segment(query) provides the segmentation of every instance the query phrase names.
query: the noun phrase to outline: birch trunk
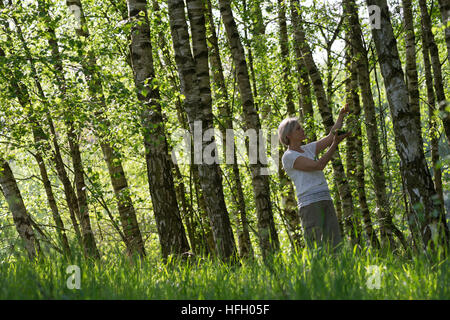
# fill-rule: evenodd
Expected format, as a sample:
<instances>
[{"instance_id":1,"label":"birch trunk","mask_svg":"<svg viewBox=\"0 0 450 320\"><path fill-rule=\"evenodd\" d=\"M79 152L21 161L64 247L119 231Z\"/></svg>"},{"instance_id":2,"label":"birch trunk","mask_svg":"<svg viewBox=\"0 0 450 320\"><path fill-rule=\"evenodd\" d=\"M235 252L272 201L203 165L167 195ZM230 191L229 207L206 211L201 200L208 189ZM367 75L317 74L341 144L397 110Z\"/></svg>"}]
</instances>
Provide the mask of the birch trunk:
<instances>
[{"instance_id":1,"label":"birch trunk","mask_svg":"<svg viewBox=\"0 0 450 320\"><path fill-rule=\"evenodd\" d=\"M201 150L193 155L198 162L198 156L202 155L207 143L203 139L203 129L209 129L213 127L212 117L211 94L209 82L208 55L206 40L206 33L202 2L197 0L187 2L189 16L192 33L193 52L195 56L192 56L186 19L184 2L169 0L168 2L170 25L175 54L181 86L181 92L185 96L184 105L187 113L191 131L194 135L194 144L201 138ZM217 163L205 164L202 159L199 165L199 174L201 185L205 198L207 211L211 226L217 253L222 260L234 260L236 256L236 247L223 194L221 175ZM202 129L200 138L196 137L199 128L194 126L195 121L201 121Z\"/></svg>"},{"instance_id":2,"label":"birch trunk","mask_svg":"<svg viewBox=\"0 0 450 320\"><path fill-rule=\"evenodd\" d=\"M47 170L41 151L36 150L35 158L38 163L41 176L47 198L52 214L56 227L56 231L62 246L64 253L69 256L71 255L71 251L68 240L65 230L64 224L61 218L60 214L54 195L50 180L49 179ZM35 127L33 134L35 143L38 149L41 148L40 145L48 143L41 137L46 134L44 134L41 129ZM42 135L39 133L42 132Z\"/></svg>"},{"instance_id":3,"label":"birch trunk","mask_svg":"<svg viewBox=\"0 0 450 320\"><path fill-rule=\"evenodd\" d=\"M278 0L279 45L280 44L282 67L282 75L284 83L282 87L286 105L287 113L290 117L294 117L296 114L293 98L293 90L291 85L289 51L289 47L286 17L286 4L285 0ZM281 203L283 215L287 221L287 231L293 241L294 247L293 249L301 247L301 229L295 193L292 183L280 165L278 174L279 174L281 194ZM282 146L280 144L280 159L281 159L283 152Z\"/></svg>"},{"instance_id":4,"label":"birch trunk","mask_svg":"<svg viewBox=\"0 0 450 320\"><path fill-rule=\"evenodd\" d=\"M427 46L431 58L431 62L433 73L435 92L440 112L440 116L443 122L444 127L444 131L447 137L448 143L450 146L450 113L446 109L448 105L445 94L440 60L439 57L439 53L432 30L432 25L425 0L419 0L419 4L421 13L422 34L423 46Z\"/></svg>"},{"instance_id":5,"label":"birch trunk","mask_svg":"<svg viewBox=\"0 0 450 320\"><path fill-rule=\"evenodd\" d=\"M198 208L195 212L193 201L195 195L199 195L197 199L203 199L200 184L198 177L198 165L193 165L191 160L191 167L189 171L189 203L186 202L186 207L185 211L187 215L185 219L188 231L189 239L191 243L191 248L195 254L209 254L214 255L214 242L212 238L211 230L209 224L204 226L202 220L206 214L206 209L204 206L204 201L197 201ZM164 73L168 69L168 76L175 91L180 91L180 87L179 80L176 73L176 65L172 58L173 56L170 51L164 33L160 30L158 33L158 45L162 54L162 59L158 57L160 65L165 67ZM179 95L175 100L175 104L178 120L184 130L189 130L189 124ZM176 183L179 189L186 189L178 165L174 164ZM152 0L153 11L156 17L156 21L162 22L162 18L158 1ZM186 195L182 191L181 203L183 203L183 199ZM194 187L192 185L193 181Z\"/></svg>"},{"instance_id":6,"label":"birch trunk","mask_svg":"<svg viewBox=\"0 0 450 320\"><path fill-rule=\"evenodd\" d=\"M427 94L428 114L429 120L428 124L431 149L431 158L434 180L434 185L444 212L441 216L445 224L445 204L443 192L442 177L442 170L439 164L440 157L439 152L439 141L438 120L435 114L436 108L436 101L433 86L433 79L431 69L431 65L427 46L422 46L422 53L424 64L424 69ZM447 238L449 238L448 229L446 231ZM423 27L422 32L423 34Z\"/></svg>"},{"instance_id":7,"label":"birch trunk","mask_svg":"<svg viewBox=\"0 0 450 320\"><path fill-rule=\"evenodd\" d=\"M82 69L87 81L89 94L97 104L97 108L96 115L98 119L98 123L95 127L95 133L99 137L101 147L108 169L115 196L117 200L119 213L122 226L126 240L127 250L131 254L145 255L145 250L136 215L130 196L130 192L124 170L123 169L121 155L105 138L105 134L100 127L109 128L110 124L103 111L106 107L101 80L95 70L98 69L96 58L92 50L86 52L87 57L82 60ZM74 11L77 22L75 29L77 36L86 40L89 38L89 32L81 1L82 0L65 0L69 9Z\"/></svg>"},{"instance_id":8,"label":"birch trunk","mask_svg":"<svg viewBox=\"0 0 450 320\"><path fill-rule=\"evenodd\" d=\"M372 247L378 249L380 246L377 236L372 224L370 213L367 202L366 191L364 157L362 142L362 138L361 125L359 120L361 116L361 109L358 91L358 86L356 65L352 60L354 50L351 44L351 31L347 33L348 42L346 52L346 65L349 70L346 82L346 99L350 112L347 122L347 130L351 130L352 134L347 139L347 176L350 181L354 181L358 196L359 207L361 212L367 237Z\"/></svg>"},{"instance_id":9,"label":"birch trunk","mask_svg":"<svg viewBox=\"0 0 450 320\"><path fill-rule=\"evenodd\" d=\"M344 4L344 8L347 12L352 34L351 38L352 40L351 44L353 48L357 73L358 83L361 91L364 113L364 123L365 123L373 174L373 182L377 206L376 211L380 227L380 234L383 248L388 246L392 249L395 248L394 234L405 245L404 237L393 223L390 213L388 198L386 192L386 180L382 160L379 140L375 106L371 89L370 82L369 64L365 47L364 49L362 34L358 16L357 8L354 0L345 0Z\"/></svg>"},{"instance_id":10,"label":"birch trunk","mask_svg":"<svg viewBox=\"0 0 450 320\"><path fill-rule=\"evenodd\" d=\"M20 85L14 75L9 78L9 82L20 104L24 110L29 110L29 117L32 129L33 137L36 148L35 154L34 155L39 167L40 172L47 198L57 230L57 233L63 247L64 252L70 255L70 249L63 222L59 212L48 175L47 169L43 157L43 153L49 149L49 142L45 133L38 120L30 100L28 91L26 87ZM0 47L0 57L6 57L4 51Z\"/></svg>"},{"instance_id":11,"label":"birch trunk","mask_svg":"<svg viewBox=\"0 0 450 320\"><path fill-rule=\"evenodd\" d=\"M450 64L450 2L447 0L438 0L440 10L441 14L442 22L445 27L445 38L447 49L447 64Z\"/></svg>"},{"instance_id":12,"label":"birch trunk","mask_svg":"<svg viewBox=\"0 0 450 320\"><path fill-rule=\"evenodd\" d=\"M233 129L233 117L229 100L228 92L225 81L217 36L216 34L211 1L208 0L206 14L209 27L209 40L210 46L208 47L209 51L210 61L214 82L217 87L216 98L218 105L219 114L222 121L220 124L220 129L222 133L223 141L223 155L226 160L227 147L226 129ZM239 167L237 163L236 147L233 142L233 150L234 160L232 165L226 165L230 168L231 186L230 186L234 201L237 207L238 212L234 213L239 251L240 258L248 258L253 257L253 250L250 238L248 222L244 195L242 187L242 183L240 177Z\"/></svg>"},{"instance_id":13,"label":"birch trunk","mask_svg":"<svg viewBox=\"0 0 450 320\"><path fill-rule=\"evenodd\" d=\"M40 252L40 247L32 226L31 218L28 213L25 206L14 176L8 163L0 156L0 188L6 199L10 211L11 211L15 225L30 259L36 258Z\"/></svg>"},{"instance_id":14,"label":"birch trunk","mask_svg":"<svg viewBox=\"0 0 450 320\"><path fill-rule=\"evenodd\" d=\"M239 33L232 13L230 0L220 0L219 5L222 18L226 31L228 42L237 74L238 85L242 102L244 122L244 130L253 129L258 133L261 127L259 116L255 108L244 51L242 44L239 37ZM250 164L252 179L252 184L256 208L258 224L258 234L261 251L264 258L272 252L279 250L279 241L273 218L272 205L271 206L269 181L268 176L261 174L262 165L258 163L256 164ZM264 150L261 154L265 154L265 144L262 140L259 147Z\"/></svg>"},{"instance_id":15,"label":"birch trunk","mask_svg":"<svg viewBox=\"0 0 450 320\"><path fill-rule=\"evenodd\" d=\"M308 141L315 141L317 140L315 123L314 118L314 114L312 102L311 91L311 87L309 79L308 72L306 68L304 58L302 53L300 49L300 45L298 41L293 41L293 45L296 58L296 66L298 77L299 106L299 110L298 114L304 128L305 134L307 135ZM295 8L292 4L291 7L291 16L293 27L298 26L298 16L297 12L294 12ZM295 28L294 30L294 36L295 34Z\"/></svg>"},{"instance_id":16,"label":"birch trunk","mask_svg":"<svg viewBox=\"0 0 450 320\"><path fill-rule=\"evenodd\" d=\"M406 52L406 67L407 85L409 97L409 101L412 115L418 128L421 128L420 105L420 100L418 84L418 75L416 61L416 51L413 15L411 0L402 0L403 12L403 17L406 34L405 36ZM422 135L420 133L421 143L423 145Z\"/></svg>"},{"instance_id":17,"label":"birch trunk","mask_svg":"<svg viewBox=\"0 0 450 320\"><path fill-rule=\"evenodd\" d=\"M286 18L286 0L278 0L278 7L279 39L280 49L282 64L282 75L284 83L282 87L283 89L283 95L285 98L285 102L287 110L288 115L293 117L296 114L295 109L295 105L293 99L293 93L291 77L290 70L291 68L289 56L289 45Z\"/></svg>"},{"instance_id":18,"label":"birch trunk","mask_svg":"<svg viewBox=\"0 0 450 320\"><path fill-rule=\"evenodd\" d=\"M180 254L189 251L189 247L179 211L173 179L171 167L168 156L168 148L160 103L159 89L153 89L152 82L155 76L152 53L152 46L150 36L150 28L146 8L146 0L127 0L128 6L129 18L133 25L131 33L131 59L136 87L138 92L138 97L142 104L141 119L144 132L144 142L146 153L147 170L149 185L163 256L165 258L172 254Z\"/></svg>"},{"instance_id":19,"label":"birch trunk","mask_svg":"<svg viewBox=\"0 0 450 320\"><path fill-rule=\"evenodd\" d=\"M446 226L442 225L440 217L441 205L433 203L433 199L437 196L426 162L420 142L420 130L410 113L407 88L404 81L404 76L398 53L396 40L394 36L386 0L366 0L367 6L375 5L380 8L380 29L373 28L372 33L383 76L394 128L396 148L400 158L400 170L405 182L410 201L413 206L412 210L415 216L410 219L411 223L417 224L421 232L423 242L427 246L431 240L434 244L447 242L443 235Z\"/></svg>"}]
</instances>

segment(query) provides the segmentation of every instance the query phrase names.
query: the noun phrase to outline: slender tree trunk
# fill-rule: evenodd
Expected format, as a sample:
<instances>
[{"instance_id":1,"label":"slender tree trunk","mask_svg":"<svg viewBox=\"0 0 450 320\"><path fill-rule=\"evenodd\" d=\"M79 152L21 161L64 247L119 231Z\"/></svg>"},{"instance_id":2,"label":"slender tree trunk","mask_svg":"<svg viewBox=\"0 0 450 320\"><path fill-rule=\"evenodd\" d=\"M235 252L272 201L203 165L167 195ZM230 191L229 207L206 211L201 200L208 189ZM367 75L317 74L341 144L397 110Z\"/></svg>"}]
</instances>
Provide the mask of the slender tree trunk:
<instances>
[{"instance_id":1,"label":"slender tree trunk","mask_svg":"<svg viewBox=\"0 0 450 320\"><path fill-rule=\"evenodd\" d=\"M417 128L421 128L420 105L420 100L418 84L418 75L416 61L416 51L413 15L411 0L402 0L403 12L403 18L406 31L405 41L406 45L406 67L407 85L409 97L409 101L412 115L417 124ZM423 149L423 141L422 136L420 133L421 143Z\"/></svg>"},{"instance_id":2,"label":"slender tree trunk","mask_svg":"<svg viewBox=\"0 0 450 320\"><path fill-rule=\"evenodd\" d=\"M262 117L264 119L271 113L272 109L271 105L264 102L267 96L268 89L269 85L265 76L260 77L258 72L255 66L267 64L266 45L267 41L265 36L266 28L262 11L261 6L264 0L250 0L247 4L247 0L243 0L242 3L243 9L242 16L245 44L249 44L246 48L248 52L248 68L253 89L253 96L255 109ZM253 54L257 52L257 56Z\"/></svg>"},{"instance_id":3,"label":"slender tree trunk","mask_svg":"<svg viewBox=\"0 0 450 320\"><path fill-rule=\"evenodd\" d=\"M425 0L419 0L419 4L421 13L421 21L423 30L422 34L423 46L427 46L431 59L431 63L433 71L434 84L436 97L444 127L445 134L446 134L449 146L450 146L450 113L446 109L448 104L446 100L440 60L439 57L439 53L432 30L432 25Z\"/></svg>"},{"instance_id":4,"label":"slender tree trunk","mask_svg":"<svg viewBox=\"0 0 450 320\"><path fill-rule=\"evenodd\" d=\"M35 235L32 225L31 218L25 207L21 194L13 174L9 165L1 155L0 158L0 185L2 193L3 193L8 204L9 210L11 211L15 225L30 259L36 258L40 252L40 248L38 240Z\"/></svg>"},{"instance_id":5,"label":"slender tree trunk","mask_svg":"<svg viewBox=\"0 0 450 320\"><path fill-rule=\"evenodd\" d=\"M255 108L245 57L244 49L240 40L238 30L232 13L230 0L220 0L219 3L222 19L225 26L227 37L237 74L238 85L242 101L242 105L244 116L244 129L254 129L258 133L261 127L259 116ZM275 226L270 198L269 176L261 174L262 165L258 162L257 164L250 164L252 179L252 183L256 208L258 224L258 234L261 251L264 258L271 252L279 250L279 242L277 233ZM260 141L259 149L265 149L264 141ZM264 152L259 154L266 154Z\"/></svg>"},{"instance_id":6,"label":"slender tree trunk","mask_svg":"<svg viewBox=\"0 0 450 320\"><path fill-rule=\"evenodd\" d=\"M146 0L127 0L128 6L129 18L133 23L131 35L131 59L136 87L138 92L138 98L142 104L141 119L144 132L144 142L146 153L147 172L152 201L155 214L163 257L167 258L170 254L181 254L189 250L189 246L180 214L168 154L168 149L161 107L159 103L160 97L158 89L153 89L152 82L155 76L152 53L152 46L150 36L150 28L146 8Z\"/></svg>"},{"instance_id":7,"label":"slender tree trunk","mask_svg":"<svg viewBox=\"0 0 450 320\"><path fill-rule=\"evenodd\" d=\"M49 144L47 137L36 116L30 101L28 90L24 86L20 86L14 75L9 79L9 82L18 99L20 104L24 110L29 110L29 116L32 128L33 137L36 148L34 156L38 164L41 176L49 205L51 209L54 221L57 229L57 233L63 247L64 252L70 255L70 249L63 222L60 215L56 202L48 175L47 169L43 157L43 150L49 150ZM5 58L5 52L0 47L0 56Z\"/></svg>"},{"instance_id":8,"label":"slender tree trunk","mask_svg":"<svg viewBox=\"0 0 450 320\"><path fill-rule=\"evenodd\" d=\"M300 49L300 45L298 41L293 41L293 45L296 58L296 66L298 77L299 106L299 110L298 114L304 128L305 134L307 135L308 141L315 141L317 140L315 123L314 118L314 114L311 93L311 88L307 68L306 68L303 54ZM293 12L297 9L291 4L291 15L292 23L294 30L295 35L295 28L298 24L298 16L297 12Z\"/></svg>"},{"instance_id":9,"label":"slender tree trunk","mask_svg":"<svg viewBox=\"0 0 450 320\"><path fill-rule=\"evenodd\" d=\"M295 105L293 99L293 93L291 77L290 70L291 68L289 56L289 45L287 28L286 17L286 0L278 0L278 12L279 34L280 48L281 52L282 68L282 75L284 83L282 86L288 115L291 116L295 116Z\"/></svg>"},{"instance_id":10,"label":"slender tree trunk","mask_svg":"<svg viewBox=\"0 0 450 320\"><path fill-rule=\"evenodd\" d=\"M321 77L313 58L311 51L306 41L304 32L302 28L302 24L301 17L298 12L299 8L299 4L298 0L291 0L292 10L292 19L294 23L294 31L295 41L299 43L300 49L303 55L305 64L312 82L323 123L326 133L330 130L334 123L331 109L329 105ZM332 163L334 173L342 203L344 225L347 233L354 244L360 243L360 224L354 215L353 201L351 193L345 174L340 155L339 150L336 150Z\"/></svg>"},{"instance_id":11,"label":"slender tree trunk","mask_svg":"<svg viewBox=\"0 0 450 320\"><path fill-rule=\"evenodd\" d=\"M437 126L437 118L435 114L436 108L436 104L435 95L433 87L433 79L431 69L431 65L427 46L423 45L422 48L422 52L424 63L424 69L427 92L427 98L429 123L429 131L431 154L431 158L434 180L434 185L440 202L444 211L441 216L446 225L445 216L445 206L442 181L442 170L439 164L440 155L439 154L439 132ZM445 229L447 233L447 238L449 238L448 229ZM422 34L423 32L423 26L422 28Z\"/></svg>"},{"instance_id":12,"label":"slender tree trunk","mask_svg":"<svg viewBox=\"0 0 450 320\"><path fill-rule=\"evenodd\" d=\"M192 33L193 52L194 56L192 56L187 24L185 17L185 8L183 2L168 0L168 6L171 31L182 92L185 97L184 104L188 116L191 132L194 136L194 145L201 143L201 149L194 154L196 164L201 160L199 166L199 174L202 190L205 196L206 206L212 229L217 253L222 260L234 260L236 256L236 247L223 194L222 179L217 163L205 164L203 159L199 159L207 145L203 138L203 129L212 129L213 124L211 94L209 80L208 55L206 41L206 33L202 2L198 0L187 2L187 6ZM214 139L211 144L215 146ZM201 130L197 125L202 125ZM214 153L218 152L216 147Z\"/></svg>"},{"instance_id":13,"label":"slender tree trunk","mask_svg":"<svg viewBox=\"0 0 450 320\"><path fill-rule=\"evenodd\" d=\"M355 2L352 0L346 0L344 9L347 11L352 34L350 43L353 49L357 73L357 79L361 92L365 119L365 123L373 174L373 182L377 206L376 210L380 227L380 234L383 247L389 245L391 249L395 249L394 234L398 236L399 240L405 245L404 237L392 222L392 218L389 212L389 205L386 192L386 181L383 166L379 141L375 105L371 89L370 82L369 64L365 47L364 49L362 34Z\"/></svg>"},{"instance_id":14,"label":"slender tree trunk","mask_svg":"<svg viewBox=\"0 0 450 320\"><path fill-rule=\"evenodd\" d=\"M212 5L210 0L208 0L206 14L209 27L209 44L210 42L209 51L210 61L214 82L217 87L216 99L219 103L218 108L220 117L222 120L220 127L223 139L223 151L224 159L226 159L227 149L226 129L233 129L233 117L231 107L229 103L228 91L226 86L218 41L216 33L212 10ZM238 240L239 254L241 258L246 258L253 257L253 249L251 244L244 196L237 159L235 143L233 143L233 149L234 159L233 164L226 166L230 169L231 183L231 191L234 197L238 212L234 213Z\"/></svg>"},{"instance_id":15,"label":"slender tree trunk","mask_svg":"<svg viewBox=\"0 0 450 320\"><path fill-rule=\"evenodd\" d=\"M447 0L438 0L442 20L443 24L445 27L445 38L447 49L447 63L449 66L450 62L450 2Z\"/></svg>"},{"instance_id":16,"label":"slender tree trunk","mask_svg":"<svg viewBox=\"0 0 450 320\"><path fill-rule=\"evenodd\" d=\"M87 252L84 247L82 238L77 219L80 217L77 199L71 183L68 177L62 157L53 121L47 106L46 107L46 116L52 138L52 140L54 151L52 154L52 160L56 169L58 176L62 183L68 207L71 220L78 242L85 252ZM55 31L49 22L46 5L41 1L39 1L39 11L44 19L50 36L48 40L52 51L52 56L55 57L59 56L59 51L57 43ZM57 62L60 60L54 59L55 74L58 82L62 73L62 64ZM39 82L36 80L36 84L42 97L44 95Z\"/></svg>"},{"instance_id":17,"label":"slender tree trunk","mask_svg":"<svg viewBox=\"0 0 450 320\"><path fill-rule=\"evenodd\" d=\"M285 0L278 0L278 13L279 33L281 54L282 66L282 73L284 84L282 88L288 115L293 118L296 113L293 98L293 90L291 84L288 36L286 18L286 4ZM298 248L301 243L301 230L297 204L293 186L292 183L280 165L278 174L279 174L281 194L282 211L287 223L288 232L293 240L294 246ZM283 148L280 144L280 160L283 153Z\"/></svg>"},{"instance_id":18,"label":"slender tree trunk","mask_svg":"<svg viewBox=\"0 0 450 320\"><path fill-rule=\"evenodd\" d=\"M47 169L43 158L41 152L37 149L35 156L36 160L38 163L41 176L44 186L47 197L48 203L51 209L54 222L56 226L56 231L58 235L60 241L63 248L63 252L67 255L71 256L71 251L68 240L65 230L64 224L61 218L59 211L53 192L50 180L49 179ZM37 148L40 148L39 144L46 143L40 136L38 132L34 132L34 138ZM37 131L39 130L33 129L33 131Z\"/></svg>"},{"instance_id":19,"label":"slender tree trunk","mask_svg":"<svg viewBox=\"0 0 450 320\"><path fill-rule=\"evenodd\" d=\"M105 138L105 134L102 128L109 128L110 124L104 113L106 105L101 81L96 71L98 69L95 55L92 50L88 50L86 58L82 60L82 66L83 72L86 78L90 95L98 105L96 115L98 122L95 126L95 133L98 135L105 161L107 164L112 186L118 203L118 209L124 234L127 240L126 244L128 252L132 254L136 253L141 256L145 256L145 250L136 215L130 195L128 184L122 164L122 159L121 155ZM81 1L79 0L66 0L67 7L74 12L77 23L75 30L78 37L87 40L89 37L89 32Z\"/></svg>"},{"instance_id":20,"label":"slender tree trunk","mask_svg":"<svg viewBox=\"0 0 450 320\"><path fill-rule=\"evenodd\" d=\"M29 50L21 32L21 28L16 19L14 18L16 29L25 51L27 59L29 60L32 74L40 97L44 104L45 111L51 132L52 132L55 151L53 158L55 162L57 171L63 184L71 218L78 240L86 255L89 255L91 251L95 256L95 248L90 247L89 237L84 235L88 235L87 230L83 229L83 234L81 234L78 226L77 217L80 221L80 213L76 195L75 194L69 179L65 170L59 147L57 140L52 118L51 117L48 108L48 102L45 95L39 80L34 63ZM30 100L27 92L23 92L25 99L20 103L25 104L29 104ZM23 97L19 93L18 98ZM0 5L3 6L3 2L0 2ZM17 86L17 89L21 90ZM23 90L27 90L24 87Z\"/></svg>"},{"instance_id":21,"label":"slender tree trunk","mask_svg":"<svg viewBox=\"0 0 450 320\"><path fill-rule=\"evenodd\" d=\"M195 225L193 218L193 209L189 204L186 198L186 191L182 176L178 166L174 165L174 186L176 194L177 199L177 203L180 203L180 212L181 220L185 222L187 231L187 236L189 240L192 253L197 253L198 242L196 238Z\"/></svg>"},{"instance_id":22,"label":"slender tree trunk","mask_svg":"<svg viewBox=\"0 0 450 320\"><path fill-rule=\"evenodd\" d=\"M194 184L197 206L196 219L199 224L201 242L200 252L206 255L217 256L217 252L213 234L211 228L212 228L208 214L208 210L205 198L205 194L203 193L199 173L199 165L193 165L191 168L191 172Z\"/></svg>"},{"instance_id":23,"label":"slender tree trunk","mask_svg":"<svg viewBox=\"0 0 450 320\"><path fill-rule=\"evenodd\" d=\"M366 0L367 6L376 5L380 8L380 29L373 28L372 33L384 80L393 123L397 151L400 157L400 170L405 180L406 187L414 213L418 220L423 242L426 246L430 241L442 243L446 241L443 231L447 226L442 225L440 218L433 215L433 211L440 213L442 208L439 204L435 204L432 200L436 193L426 162L421 145L420 131L411 115L407 89L398 53L396 40L394 36L386 0Z\"/></svg>"},{"instance_id":24,"label":"slender tree trunk","mask_svg":"<svg viewBox=\"0 0 450 320\"><path fill-rule=\"evenodd\" d=\"M205 226L202 221L207 212L204 206L204 202L198 177L198 166L191 161L191 167L189 171L190 175L189 196L189 203L186 202L188 215L185 219L192 248L196 254L209 254L214 255L214 242L212 236L211 229L208 222ZM180 85L176 73L176 66L163 32L159 30L158 35L158 45L161 50L162 56L162 60L165 64L165 68L164 72L169 69L168 77L172 84L174 90L179 91ZM176 97L175 104L178 120L184 130L189 130L189 125L180 97ZM158 1L152 0L153 11L156 17L156 22L163 23ZM178 164L174 164L175 176L180 189L185 189L181 174L179 169ZM196 212L194 208L193 203L194 195L198 195L197 199L202 199L201 201L197 201L198 209ZM159 61L161 66L161 61ZM193 181L194 187L192 185Z\"/></svg>"},{"instance_id":25,"label":"slender tree trunk","mask_svg":"<svg viewBox=\"0 0 450 320\"><path fill-rule=\"evenodd\" d=\"M100 254L97 248L95 237L93 233L90 221L86 193L86 186L84 180L84 172L81 160L81 154L79 148L77 135L75 131L73 120L66 120L66 125L68 128L68 138L74 171L75 183L77 190L77 196L72 187L65 171L59 149L56 145L57 144L56 137L54 135L56 157L60 178L66 182L62 183L67 185L68 195L76 215L80 222L81 226L83 247L85 255L96 259L100 258ZM56 36L53 27L50 27L50 19L47 12L46 4L39 2L39 8L40 12L44 17L50 37L49 43L52 50L52 55L58 52L57 57L59 57L59 53L57 47ZM48 111L48 102L40 83L37 78L37 75L31 55L22 36L21 37L24 47L30 61L38 90L40 96L47 106ZM65 89L61 87L60 82L61 77L62 63L58 63L55 59L53 63L58 66L56 70L58 84L62 98L64 99ZM53 123L49 112L47 112L50 128L53 134L55 135ZM20 28L18 25L18 31L21 36Z\"/></svg>"},{"instance_id":26,"label":"slender tree trunk","mask_svg":"<svg viewBox=\"0 0 450 320\"><path fill-rule=\"evenodd\" d=\"M356 65L352 59L354 51L350 41L348 41L346 51L346 63L349 73L346 83L346 99L350 112L347 122L347 130L351 130L352 134L347 139L347 176L349 180L355 182L355 187L351 189L357 189L359 205L363 220L366 234L372 247L378 249L380 246L377 236L372 224L370 213L367 202L366 192L365 175L364 156L362 144L362 136L361 125L359 120L361 116L361 109L358 91L358 86ZM351 39L351 31L347 32L347 39Z\"/></svg>"}]
</instances>

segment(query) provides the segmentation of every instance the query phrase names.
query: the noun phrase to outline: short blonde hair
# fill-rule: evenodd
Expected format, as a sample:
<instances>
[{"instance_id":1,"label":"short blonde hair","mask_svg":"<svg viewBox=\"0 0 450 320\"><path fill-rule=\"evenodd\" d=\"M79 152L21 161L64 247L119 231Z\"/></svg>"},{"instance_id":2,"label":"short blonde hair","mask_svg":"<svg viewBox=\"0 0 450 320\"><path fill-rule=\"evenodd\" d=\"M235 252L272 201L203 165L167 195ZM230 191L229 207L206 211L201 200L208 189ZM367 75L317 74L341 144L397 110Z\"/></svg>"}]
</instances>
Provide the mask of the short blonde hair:
<instances>
[{"instance_id":1,"label":"short blonde hair","mask_svg":"<svg viewBox=\"0 0 450 320\"><path fill-rule=\"evenodd\" d=\"M278 128L279 141L285 145L289 145L289 139L287 135L291 134L294 129L295 129L298 124L299 126L298 118L292 117L294 118L287 118L283 120L280 124Z\"/></svg>"}]
</instances>

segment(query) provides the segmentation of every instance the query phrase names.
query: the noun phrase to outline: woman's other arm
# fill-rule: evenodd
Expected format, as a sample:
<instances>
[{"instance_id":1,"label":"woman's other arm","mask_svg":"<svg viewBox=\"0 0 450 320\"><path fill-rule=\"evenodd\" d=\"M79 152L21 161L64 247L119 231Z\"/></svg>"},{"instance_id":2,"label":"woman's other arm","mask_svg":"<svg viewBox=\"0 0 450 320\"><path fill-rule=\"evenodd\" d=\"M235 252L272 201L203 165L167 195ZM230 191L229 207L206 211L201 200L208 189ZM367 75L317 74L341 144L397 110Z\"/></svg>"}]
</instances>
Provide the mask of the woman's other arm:
<instances>
[{"instance_id":1,"label":"woman's other arm","mask_svg":"<svg viewBox=\"0 0 450 320\"><path fill-rule=\"evenodd\" d=\"M308 158L301 156L297 157L294 163L293 168L297 170L310 172L311 171L320 171L324 169L327 164L331 159L333 154L336 150L339 143L351 133L347 133L339 136L337 134L332 136L332 142L330 147L324 155L320 159L316 160L312 160Z\"/></svg>"}]
</instances>

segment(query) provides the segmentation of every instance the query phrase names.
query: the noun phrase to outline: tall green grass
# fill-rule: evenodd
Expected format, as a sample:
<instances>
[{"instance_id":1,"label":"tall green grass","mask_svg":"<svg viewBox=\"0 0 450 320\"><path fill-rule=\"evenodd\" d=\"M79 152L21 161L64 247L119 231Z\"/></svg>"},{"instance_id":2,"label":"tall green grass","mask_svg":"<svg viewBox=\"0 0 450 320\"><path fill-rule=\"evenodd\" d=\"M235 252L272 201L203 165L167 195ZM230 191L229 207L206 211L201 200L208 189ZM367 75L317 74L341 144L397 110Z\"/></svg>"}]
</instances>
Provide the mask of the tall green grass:
<instances>
[{"instance_id":1,"label":"tall green grass","mask_svg":"<svg viewBox=\"0 0 450 320\"><path fill-rule=\"evenodd\" d=\"M295 253L285 253L281 252L264 262L258 259L242 261L240 265L228 265L213 259L193 259L186 261L169 261L165 263L155 257L150 257L132 262L122 255L112 253L97 262L85 260L80 257L75 258L70 261L58 256L51 256L32 262L25 258L16 258L16 261L5 261L0 264L0 299L450 299L450 263L448 259L419 255L407 258L389 253L383 254L366 249L358 251L345 246L340 252L333 254L318 250L303 249ZM66 282L70 275L65 272L69 265L79 265L81 272L81 289L68 289ZM377 266L382 268L379 289L371 287L368 283L371 275L368 271L368 266Z\"/></svg>"}]
</instances>

